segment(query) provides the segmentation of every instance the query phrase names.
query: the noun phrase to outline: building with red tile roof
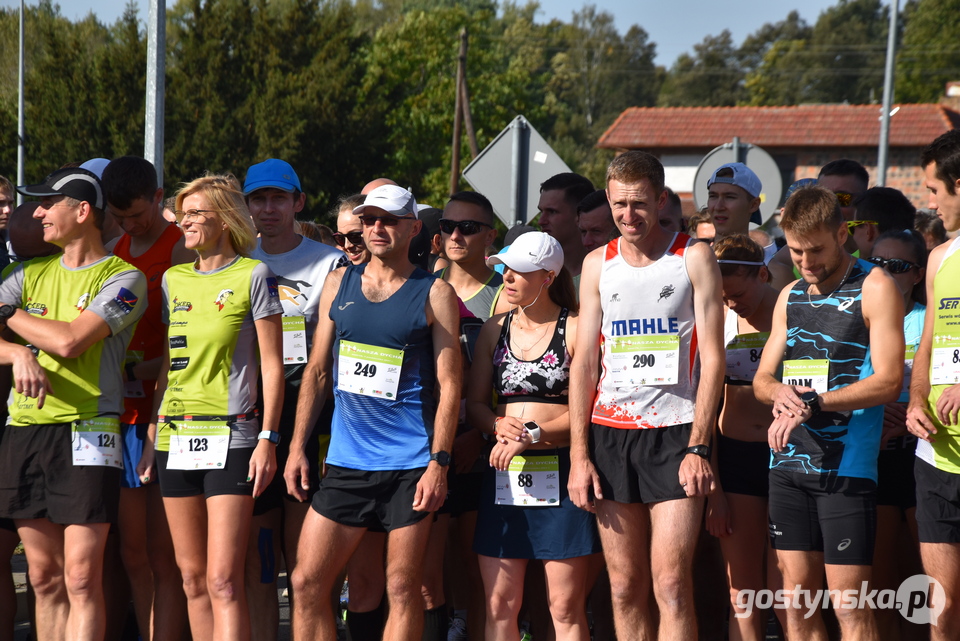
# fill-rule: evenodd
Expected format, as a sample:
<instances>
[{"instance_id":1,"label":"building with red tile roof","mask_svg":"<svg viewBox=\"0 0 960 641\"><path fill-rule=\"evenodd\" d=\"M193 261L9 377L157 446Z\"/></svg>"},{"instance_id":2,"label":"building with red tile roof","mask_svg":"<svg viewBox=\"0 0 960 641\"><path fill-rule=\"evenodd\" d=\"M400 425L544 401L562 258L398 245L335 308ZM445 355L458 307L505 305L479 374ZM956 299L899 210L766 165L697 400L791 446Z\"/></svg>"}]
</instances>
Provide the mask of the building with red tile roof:
<instances>
[{"instance_id":1,"label":"building with red tile roof","mask_svg":"<svg viewBox=\"0 0 960 641\"><path fill-rule=\"evenodd\" d=\"M641 148L660 157L665 166L667 184L688 201L686 209L692 206L691 196L693 176L700 159L709 151L732 140L736 135L743 142L761 147L774 158L783 176L785 189L794 180L817 176L820 167L834 159L851 158L863 164L871 174L871 187L875 182L880 126L880 105L819 104L776 107L694 107L632 108L625 110L599 139L598 147L622 151ZM920 150L940 134L960 126L960 106L956 97L947 97L939 104L907 104L894 106L890 123L887 186L902 190L919 208L927 204L922 171L918 164Z\"/></svg>"}]
</instances>

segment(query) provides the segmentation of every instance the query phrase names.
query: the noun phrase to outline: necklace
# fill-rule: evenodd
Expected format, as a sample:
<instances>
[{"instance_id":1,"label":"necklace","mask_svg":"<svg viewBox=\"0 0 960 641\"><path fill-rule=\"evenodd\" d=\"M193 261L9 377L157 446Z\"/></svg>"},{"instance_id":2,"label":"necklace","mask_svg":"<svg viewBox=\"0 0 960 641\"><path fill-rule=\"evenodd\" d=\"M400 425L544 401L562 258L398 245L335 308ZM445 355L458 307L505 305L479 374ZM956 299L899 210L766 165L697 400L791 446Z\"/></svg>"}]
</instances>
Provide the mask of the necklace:
<instances>
[{"instance_id":1,"label":"necklace","mask_svg":"<svg viewBox=\"0 0 960 641\"><path fill-rule=\"evenodd\" d=\"M812 308L817 309L821 307L842 287L849 275L856 260L851 260L843 277L838 285L818 304L813 304L809 286L807 289L808 303Z\"/></svg>"},{"instance_id":2,"label":"necklace","mask_svg":"<svg viewBox=\"0 0 960 641\"><path fill-rule=\"evenodd\" d=\"M542 324L539 334L535 338L534 340L525 347L522 344L515 333L511 333L511 341L521 351L521 357L523 357L525 353L537 345L544 337L549 327L554 321L548 321ZM511 319L517 329L523 331L536 331L531 328L525 328L519 323L520 318L517 314Z\"/></svg>"}]
</instances>

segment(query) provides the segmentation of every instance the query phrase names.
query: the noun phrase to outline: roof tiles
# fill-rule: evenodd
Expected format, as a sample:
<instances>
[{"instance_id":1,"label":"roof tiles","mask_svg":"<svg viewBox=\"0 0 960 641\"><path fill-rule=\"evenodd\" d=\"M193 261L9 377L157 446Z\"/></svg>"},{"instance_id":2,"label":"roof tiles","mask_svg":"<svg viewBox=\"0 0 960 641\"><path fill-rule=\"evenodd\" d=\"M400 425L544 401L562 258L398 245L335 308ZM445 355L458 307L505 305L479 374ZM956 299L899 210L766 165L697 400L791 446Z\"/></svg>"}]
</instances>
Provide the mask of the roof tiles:
<instances>
[{"instance_id":1,"label":"roof tiles","mask_svg":"<svg viewBox=\"0 0 960 641\"><path fill-rule=\"evenodd\" d=\"M619 149L656 148L712 148L731 141L734 136L739 136L743 141L764 147L870 147L878 144L880 129L880 105L824 104L776 107L690 107L630 108L623 112L599 139L598 147ZM897 106L897 111L890 119L890 145L896 147L924 146L941 134L960 125L960 114L938 104L907 104Z\"/></svg>"}]
</instances>

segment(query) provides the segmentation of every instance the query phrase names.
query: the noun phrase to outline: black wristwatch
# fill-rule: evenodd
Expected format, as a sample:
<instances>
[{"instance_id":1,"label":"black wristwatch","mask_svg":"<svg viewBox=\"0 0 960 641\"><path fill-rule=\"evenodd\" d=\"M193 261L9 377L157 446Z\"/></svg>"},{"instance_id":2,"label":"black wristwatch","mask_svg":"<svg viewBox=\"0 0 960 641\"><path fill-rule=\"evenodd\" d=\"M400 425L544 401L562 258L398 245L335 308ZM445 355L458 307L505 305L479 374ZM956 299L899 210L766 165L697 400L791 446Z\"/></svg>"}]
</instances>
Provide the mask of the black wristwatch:
<instances>
[{"instance_id":1,"label":"black wristwatch","mask_svg":"<svg viewBox=\"0 0 960 641\"><path fill-rule=\"evenodd\" d=\"M695 454L707 460L711 459L710 458L711 452L711 448L707 445L698 444L693 446L688 447L685 451L685 455L688 454Z\"/></svg>"},{"instance_id":2,"label":"black wristwatch","mask_svg":"<svg viewBox=\"0 0 960 641\"><path fill-rule=\"evenodd\" d=\"M815 416L821 412L820 397L816 391L809 391L801 394L800 397L806 407L810 408L813 416Z\"/></svg>"},{"instance_id":3,"label":"black wristwatch","mask_svg":"<svg viewBox=\"0 0 960 641\"><path fill-rule=\"evenodd\" d=\"M0 323L6 324L6 323L15 313L17 308L15 306L8 304L0 305Z\"/></svg>"},{"instance_id":4,"label":"black wristwatch","mask_svg":"<svg viewBox=\"0 0 960 641\"><path fill-rule=\"evenodd\" d=\"M439 451L431 454L430 460L438 463L441 467L445 467L449 466L451 458L450 453L446 451Z\"/></svg>"}]
</instances>

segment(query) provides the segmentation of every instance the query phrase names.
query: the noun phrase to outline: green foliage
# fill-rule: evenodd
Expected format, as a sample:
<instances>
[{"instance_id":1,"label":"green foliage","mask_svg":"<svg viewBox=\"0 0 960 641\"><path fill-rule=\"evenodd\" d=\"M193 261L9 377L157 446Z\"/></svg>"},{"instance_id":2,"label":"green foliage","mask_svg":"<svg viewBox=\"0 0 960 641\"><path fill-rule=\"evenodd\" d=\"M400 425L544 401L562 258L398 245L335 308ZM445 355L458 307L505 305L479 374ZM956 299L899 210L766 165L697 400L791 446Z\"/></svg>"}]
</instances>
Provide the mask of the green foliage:
<instances>
[{"instance_id":1,"label":"green foliage","mask_svg":"<svg viewBox=\"0 0 960 641\"><path fill-rule=\"evenodd\" d=\"M308 216L322 218L340 195L353 193L374 176L387 176L414 189L419 201L442 206L449 189L457 66L461 29L470 34L466 71L472 119L482 149L518 114L525 115L572 169L600 184L611 153L594 147L597 139L622 111L630 106L763 105L879 100L882 85L888 11L880 0L838 0L810 26L794 11L749 35L738 47L728 31L708 36L666 69L655 65L656 46L638 24L620 35L610 13L588 4L565 21L536 22L538 2L479 0L180 0L168 11L165 142L167 190L206 171L231 171L242 179L247 167L268 157L283 157L296 167L308 197ZM67 162L142 153L146 44L143 20L133 3L113 26L100 23L92 14L76 22L64 18L51 0L27 8L26 104L28 180L35 180ZM960 0L909 0L902 17L903 45L898 58L898 100L937 100L946 81L960 78ZM15 175L16 148L18 12L0 8L0 174ZM461 141L461 170L472 160L464 126Z\"/></svg>"},{"instance_id":2,"label":"green foliage","mask_svg":"<svg viewBox=\"0 0 960 641\"><path fill-rule=\"evenodd\" d=\"M741 57L747 70L745 86L748 95L746 103L756 105L787 105L805 103L842 103L863 104L880 101L882 90L889 13L879 0L841 0L822 13L813 27L808 27L795 11L784 22L767 25L746 40L741 48Z\"/></svg>"},{"instance_id":3,"label":"green foliage","mask_svg":"<svg viewBox=\"0 0 960 641\"><path fill-rule=\"evenodd\" d=\"M718 36L708 36L700 43L694 46L695 55L681 54L666 76L658 101L661 106L734 106L744 97L743 79L744 75L739 64L737 50L734 46L729 30L725 30Z\"/></svg>"},{"instance_id":4,"label":"green foliage","mask_svg":"<svg viewBox=\"0 0 960 641\"><path fill-rule=\"evenodd\" d=\"M801 80L805 86L805 102L848 102L852 104L866 104L879 101L882 93L888 26L888 9L878 0L841 0L838 4L824 11L814 27L809 43L808 69Z\"/></svg>"},{"instance_id":5,"label":"green foliage","mask_svg":"<svg viewBox=\"0 0 960 641\"><path fill-rule=\"evenodd\" d=\"M925 0L911 2L905 7L903 18L906 25L903 31L902 45L898 53L896 94L898 102L935 102L943 93L946 82L960 80L960 0Z\"/></svg>"}]
</instances>

